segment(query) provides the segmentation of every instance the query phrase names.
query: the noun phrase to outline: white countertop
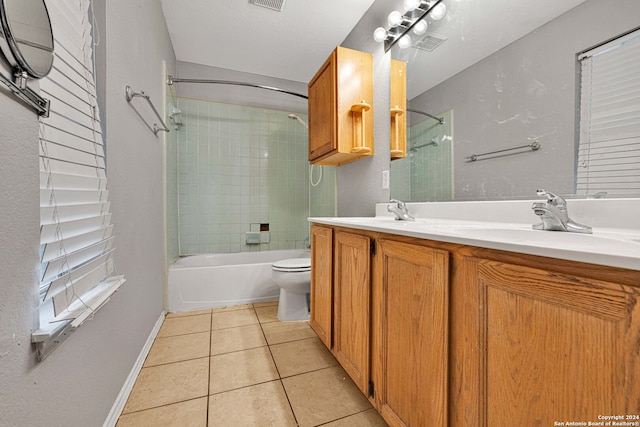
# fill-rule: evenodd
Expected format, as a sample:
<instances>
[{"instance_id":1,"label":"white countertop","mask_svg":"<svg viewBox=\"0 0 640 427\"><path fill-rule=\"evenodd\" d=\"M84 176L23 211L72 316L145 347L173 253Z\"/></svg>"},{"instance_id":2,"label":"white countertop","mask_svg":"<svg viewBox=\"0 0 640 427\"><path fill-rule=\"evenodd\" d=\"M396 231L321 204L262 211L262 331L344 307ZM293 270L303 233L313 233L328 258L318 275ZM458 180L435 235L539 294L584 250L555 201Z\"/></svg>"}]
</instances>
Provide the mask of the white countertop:
<instances>
[{"instance_id":1,"label":"white countertop","mask_svg":"<svg viewBox=\"0 0 640 427\"><path fill-rule=\"evenodd\" d=\"M314 223L345 227L466 245L575 261L636 270L640 270L640 229L632 228L623 228L593 227L593 234L587 234L533 230L530 224L537 222L534 215L529 223L517 222L497 222L461 219L433 218L416 218L416 222L398 221L392 216L381 215L373 217L310 217L309 221Z\"/></svg>"}]
</instances>

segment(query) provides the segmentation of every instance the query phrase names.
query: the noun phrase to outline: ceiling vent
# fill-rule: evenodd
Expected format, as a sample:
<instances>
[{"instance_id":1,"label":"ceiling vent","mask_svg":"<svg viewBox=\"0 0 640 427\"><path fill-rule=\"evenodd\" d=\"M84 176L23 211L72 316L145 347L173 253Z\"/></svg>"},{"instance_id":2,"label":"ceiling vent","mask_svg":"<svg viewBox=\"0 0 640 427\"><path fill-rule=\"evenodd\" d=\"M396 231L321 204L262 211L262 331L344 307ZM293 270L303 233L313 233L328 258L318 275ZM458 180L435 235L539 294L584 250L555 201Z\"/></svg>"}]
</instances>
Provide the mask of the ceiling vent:
<instances>
[{"instance_id":1,"label":"ceiling vent","mask_svg":"<svg viewBox=\"0 0 640 427\"><path fill-rule=\"evenodd\" d=\"M424 37L414 42L412 46L415 48L431 52L444 42L446 41L446 38L438 35L427 33Z\"/></svg>"},{"instance_id":2,"label":"ceiling vent","mask_svg":"<svg viewBox=\"0 0 640 427\"><path fill-rule=\"evenodd\" d=\"M281 11L283 10L286 0L249 0L250 3L259 6L273 10L282 12Z\"/></svg>"}]
</instances>

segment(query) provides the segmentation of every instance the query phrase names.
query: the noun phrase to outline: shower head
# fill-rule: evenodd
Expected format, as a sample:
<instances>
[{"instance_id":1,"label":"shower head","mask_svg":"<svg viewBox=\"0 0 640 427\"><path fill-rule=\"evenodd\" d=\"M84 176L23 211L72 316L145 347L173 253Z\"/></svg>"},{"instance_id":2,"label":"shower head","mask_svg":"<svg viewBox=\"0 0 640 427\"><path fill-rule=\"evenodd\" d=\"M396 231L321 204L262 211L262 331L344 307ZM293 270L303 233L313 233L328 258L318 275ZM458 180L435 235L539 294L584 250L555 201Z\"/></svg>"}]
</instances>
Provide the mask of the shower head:
<instances>
[{"instance_id":1,"label":"shower head","mask_svg":"<svg viewBox=\"0 0 640 427\"><path fill-rule=\"evenodd\" d=\"M308 129L308 127L307 123L298 116L295 114L292 113L288 115L288 119L289 118L293 120L298 120L304 127Z\"/></svg>"}]
</instances>

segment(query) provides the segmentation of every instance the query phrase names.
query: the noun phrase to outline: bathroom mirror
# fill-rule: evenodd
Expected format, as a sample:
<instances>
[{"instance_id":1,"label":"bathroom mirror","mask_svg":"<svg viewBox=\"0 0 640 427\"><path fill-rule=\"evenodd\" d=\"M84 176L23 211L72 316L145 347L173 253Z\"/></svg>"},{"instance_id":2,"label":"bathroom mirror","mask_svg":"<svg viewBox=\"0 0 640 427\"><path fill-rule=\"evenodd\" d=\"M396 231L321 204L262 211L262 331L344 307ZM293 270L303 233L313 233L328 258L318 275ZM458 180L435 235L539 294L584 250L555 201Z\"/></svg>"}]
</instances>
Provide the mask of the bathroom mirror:
<instances>
[{"instance_id":1,"label":"bathroom mirror","mask_svg":"<svg viewBox=\"0 0 640 427\"><path fill-rule=\"evenodd\" d=\"M0 47L4 57L14 70L19 73L25 72L31 78L41 78L46 76L51 69L53 61L53 36L48 12L44 0L0 0Z\"/></svg>"},{"instance_id":2,"label":"bathroom mirror","mask_svg":"<svg viewBox=\"0 0 640 427\"><path fill-rule=\"evenodd\" d=\"M439 21L429 20L427 34L420 36L410 34L413 40L409 48L392 47L392 58L407 61L407 107L447 118L443 126L425 116L412 113L408 115L408 157L391 163L391 197L411 201L444 200L483 200L535 198L535 189L542 188L569 196L576 196L576 176L580 167L577 161L577 144L580 131L580 85L578 54L638 27L640 4L637 0L541 0L534 2L507 2L503 0L444 0L448 13ZM622 197L639 197L636 193ZM499 151L489 156L476 156Z\"/></svg>"}]
</instances>

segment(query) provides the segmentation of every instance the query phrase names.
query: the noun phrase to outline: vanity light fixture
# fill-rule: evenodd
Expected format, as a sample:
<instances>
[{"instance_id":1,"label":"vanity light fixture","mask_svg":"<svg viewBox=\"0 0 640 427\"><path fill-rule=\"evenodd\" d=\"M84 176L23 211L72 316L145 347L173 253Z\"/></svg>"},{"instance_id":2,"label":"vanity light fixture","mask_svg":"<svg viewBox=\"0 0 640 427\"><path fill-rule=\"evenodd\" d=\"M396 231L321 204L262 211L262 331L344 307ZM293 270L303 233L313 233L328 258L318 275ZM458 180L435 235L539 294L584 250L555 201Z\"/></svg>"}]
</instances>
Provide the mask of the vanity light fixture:
<instances>
[{"instance_id":1,"label":"vanity light fixture","mask_svg":"<svg viewBox=\"0 0 640 427\"><path fill-rule=\"evenodd\" d=\"M410 31L417 35L424 35L428 29L427 16L434 20L441 20L446 14L446 5L440 0L404 0L404 4L405 14L393 10L388 16L387 21L388 29L383 27L379 27L374 30L373 37L376 42L384 42L384 49L386 53L397 42L400 48L406 48L412 45L412 41L409 34Z\"/></svg>"}]
</instances>

